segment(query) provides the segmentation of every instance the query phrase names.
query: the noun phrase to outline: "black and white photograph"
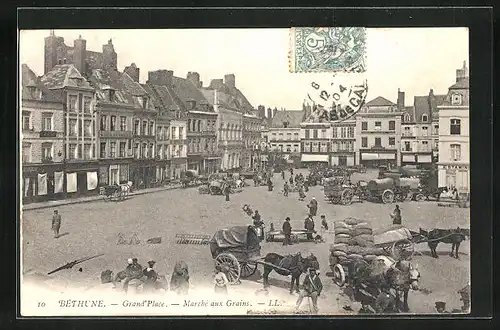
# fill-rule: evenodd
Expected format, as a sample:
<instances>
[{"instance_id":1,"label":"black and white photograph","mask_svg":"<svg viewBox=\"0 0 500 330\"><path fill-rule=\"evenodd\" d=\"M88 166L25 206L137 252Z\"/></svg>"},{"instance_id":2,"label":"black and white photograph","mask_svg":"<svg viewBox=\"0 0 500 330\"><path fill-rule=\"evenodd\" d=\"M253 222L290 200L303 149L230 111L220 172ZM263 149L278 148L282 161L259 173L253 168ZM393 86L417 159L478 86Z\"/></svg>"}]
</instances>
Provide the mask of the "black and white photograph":
<instances>
[{"instance_id":1,"label":"black and white photograph","mask_svg":"<svg viewBox=\"0 0 500 330\"><path fill-rule=\"evenodd\" d=\"M464 27L434 28L311 27L279 28L143 29L63 29L19 30L19 140L21 221L20 226L20 315L25 316L187 316L312 315L316 316L466 314L471 313L470 248L469 29Z\"/></svg>"}]
</instances>

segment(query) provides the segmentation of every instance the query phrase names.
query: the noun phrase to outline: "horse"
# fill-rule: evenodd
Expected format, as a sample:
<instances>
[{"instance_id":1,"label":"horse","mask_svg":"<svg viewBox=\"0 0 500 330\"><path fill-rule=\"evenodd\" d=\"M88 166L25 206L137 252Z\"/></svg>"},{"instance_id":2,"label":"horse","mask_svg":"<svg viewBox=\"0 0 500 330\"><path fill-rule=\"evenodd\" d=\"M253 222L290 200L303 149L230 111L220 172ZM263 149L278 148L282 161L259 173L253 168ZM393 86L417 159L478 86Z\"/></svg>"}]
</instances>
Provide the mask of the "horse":
<instances>
[{"instance_id":1,"label":"horse","mask_svg":"<svg viewBox=\"0 0 500 330\"><path fill-rule=\"evenodd\" d=\"M418 270L418 265L413 266L408 260L396 261L388 257L380 257L369 263L362 260L354 261L351 265L353 275L350 280L355 293L359 293L359 289L364 285L369 288L377 290L381 294L389 294L392 288L395 292L395 302L396 306L401 306L401 293L403 296L403 305L402 309L405 313L409 311L408 300L408 294L410 289L415 291L419 290L419 285L420 273Z\"/></svg>"},{"instance_id":2,"label":"horse","mask_svg":"<svg viewBox=\"0 0 500 330\"><path fill-rule=\"evenodd\" d=\"M264 264L263 283L265 288L269 287L269 283L268 276L273 270L280 275L285 276L291 275L290 290L290 294L293 294L294 283L296 284L295 287L297 293L299 293L299 280L301 274L307 272L308 268L313 268L317 270L319 269L319 263L316 256L312 254L304 259L300 253L293 255L282 256L276 253L268 253L263 259L266 264ZM271 264L280 268L276 268L268 264Z\"/></svg>"},{"instance_id":3,"label":"horse","mask_svg":"<svg viewBox=\"0 0 500 330\"><path fill-rule=\"evenodd\" d=\"M470 230L458 227L455 229L435 229L428 231L421 228L419 230L420 235L424 236L427 240L427 242L431 252L431 256L438 259L438 255L436 249L439 243L450 244L452 245L450 255L452 257L459 259L459 255L458 253L461 242L470 238Z\"/></svg>"},{"instance_id":4,"label":"horse","mask_svg":"<svg viewBox=\"0 0 500 330\"><path fill-rule=\"evenodd\" d=\"M245 182L242 180L241 179L237 179L235 182L235 187L238 188L243 188L245 186Z\"/></svg>"},{"instance_id":5,"label":"horse","mask_svg":"<svg viewBox=\"0 0 500 330\"><path fill-rule=\"evenodd\" d=\"M170 283L170 290L175 292L181 295L187 295L189 288L189 272L187 264L183 261L179 261L175 264Z\"/></svg>"}]
</instances>

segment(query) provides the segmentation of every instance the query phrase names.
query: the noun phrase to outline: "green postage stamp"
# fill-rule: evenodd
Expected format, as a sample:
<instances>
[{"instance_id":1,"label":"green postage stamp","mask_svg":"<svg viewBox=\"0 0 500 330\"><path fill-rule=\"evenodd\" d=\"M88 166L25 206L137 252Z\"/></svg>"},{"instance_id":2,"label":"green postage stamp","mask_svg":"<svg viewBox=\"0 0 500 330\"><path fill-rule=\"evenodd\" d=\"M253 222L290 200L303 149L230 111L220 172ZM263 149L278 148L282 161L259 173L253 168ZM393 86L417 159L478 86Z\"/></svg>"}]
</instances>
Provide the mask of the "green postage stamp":
<instances>
[{"instance_id":1,"label":"green postage stamp","mask_svg":"<svg viewBox=\"0 0 500 330\"><path fill-rule=\"evenodd\" d=\"M299 27L291 29L290 34L289 67L290 72L300 73L301 72L365 72L366 68L365 64L366 50L366 29L357 27Z\"/></svg>"}]
</instances>

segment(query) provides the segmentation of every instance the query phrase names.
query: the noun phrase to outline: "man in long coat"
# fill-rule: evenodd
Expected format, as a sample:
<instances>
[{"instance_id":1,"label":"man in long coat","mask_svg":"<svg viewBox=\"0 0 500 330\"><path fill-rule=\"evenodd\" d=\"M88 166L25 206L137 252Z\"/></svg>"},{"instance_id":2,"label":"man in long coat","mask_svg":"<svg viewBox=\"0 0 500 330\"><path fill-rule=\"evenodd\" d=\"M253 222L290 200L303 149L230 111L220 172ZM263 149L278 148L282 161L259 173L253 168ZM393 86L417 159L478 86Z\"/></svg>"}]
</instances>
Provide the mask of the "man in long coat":
<instances>
[{"instance_id":1,"label":"man in long coat","mask_svg":"<svg viewBox=\"0 0 500 330\"><path fill-rule=\"evenodd\" d=\"M312 240L313 238L313 234L315 226L314 222L310 214L305 220L304 223L304 228L310 233L307 233L307 239Z\"/></svg>"},{"instance_id":2,"label":"man in long coat","mask_svg":"<svg viewBox=\"0 0 500 330\"><path fill-rule=\"evenodd\" d=\"M58 210L54 210L54 213L52 219L52 229L54 233L54 238L58 238L59 236L59 232L61 224L61 217L59 213L58 215Z\"/></svg>"},{"instance_id":3,"label":"man in long coat","mask_svg":"<svg viewBox=\"0 0 500 330\"><path fill-rule=\"evenodd\" d=\"M312 199L309 204L309 212L311 216L316 216L318 207L318 204L315 198L316 197L312 197Z\"/></svg>"},{"instance_id":4,"label":"man in long coat","mask_svg":"<svg viewBox=\"0 0 500 330\"><path fill-rule=\"evenodd\" d=\"M290 219L288 216L285 220L285 221L282 228L284 235L283 245L292 245L291 240L291 236L292 228L290 223Z\"/></svg>"}]
</instances>

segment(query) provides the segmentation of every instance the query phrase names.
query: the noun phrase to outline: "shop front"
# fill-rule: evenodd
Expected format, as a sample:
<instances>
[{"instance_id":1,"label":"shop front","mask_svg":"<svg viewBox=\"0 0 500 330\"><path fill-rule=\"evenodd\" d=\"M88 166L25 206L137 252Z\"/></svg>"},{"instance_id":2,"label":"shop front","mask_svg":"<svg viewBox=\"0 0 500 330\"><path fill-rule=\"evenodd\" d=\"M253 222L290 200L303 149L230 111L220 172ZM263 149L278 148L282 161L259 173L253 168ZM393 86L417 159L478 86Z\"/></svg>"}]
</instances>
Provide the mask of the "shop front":
<instances>
[{"instance_id":1,"label":"shop front","mask_svg":"<svg viewBox=\"0 0 500 330\"><path fill-rule=\"evenodd\" d=\"M447 187L450 189L456 188L461 193L466 193L470 192L470 170L468 165L439 165L438 170L438 183L439 187Z\"/></svg>"},{"instance_id":2,"label":"shop front","mask_svg":"<svg viewBox=\"0 0 500 330\"><path fill-rule=\"evenodd\" d=\"M129 182L129 174L130 172L129 165L132 160L130 159L117 160L113 159L114 160L101 160L99 166L99 186L104 186L116 184L123 184Z\"/></svg>"},{"instance_id":3,"label":"shop front","mask_svg":"<svg viewBox=\"0 0 500 330\"><path fill-rule=\"evenodd\" d=\"M157 182L161 182L167 179L169 179L169 165L169 161L165 159L161 159L163 160L157 160L156 165L156 180Z\"/></svg>"},{"instance_id":4,"label":"shop front","mask_svg":"<svg viewBox=\"0 0 500 330\"><path fill-rule=\"evenodd\" d=\"M372 152L360 152L360 163L366 167L371 168L378 168L381 166L390 166L391 168L397 166L397 152L395 151L380 152L376 152L370 151Z\"/></svg>"},{"instance_id":5,"label":"shop front","mask_svg":"<svg viewBox=\"0 0 500 330\"><path fill-rule=\"evenodd\" d=\"M187 169L192 170L194 170L201 174L203 171L203 157L200 155L188 155L187 163Z\"/></svg>"},{"instance_id":6,"label":"shop front","mask_svg":"<svg viewBox=\"0 0 500 330\"><path fill-rule=\"evenodd\" d=\"M67 197L72 198L98 194L100 189L97 189L99 185L99 165L97 160L92 161L84 161L66 162L65 167L65 175L63 178L65 191Z\"/></svg>"},{"instance_id":7,"label":"shop front","mask_svg":"<svg viewBox=\"0 0 500 330\"><path fill-rule=\"evenodd\" d=\"M302 154L301 159L302 167L315 166L315 165L328 164L329 162L329 156L326 154Z\"/></svg>"},{"instance_id":8,"label":"shop front","mask_svg":"<svg viewBox=\"0 0 500 330\"><path fill-rule=\"evenodd\" d=\"M62 183L64 165L61 163L51 163L49 164L23 165L22 176L22 197L23 203L41 202L43 201L60 199L64 198L63 181Z\"/></svg>"},{"instance_id":9,"label":"shop front","mask_svg":"<svg viewBox=\"0 0 500 330\"><path fill-rule=\"evenodd\" d=\"M203 164L204 172L203 174L206 175L212 174L217 172L220 167L220 157L208 157L203 160L204 166Z\"/></svg>"},{"instance_id":10,"label":"shop front","mask_svg":"<svg viewBox=\"0 0 500 330\"><path fill-rule=\"evenodd\" d=\"M181 177L181 173L187 170L187 166L188 166L186 158L172 158L171 161L171 179L178 179Z\"/></svg>"},{"instance_id":11,"label":"shop front","mask_svg":"<svg viewBox=\"0 0 500 330\"><path fill-rule=\"evenodd\" d=\"M416 159L416 155L414 154L404 154L400 157L402 157L402 164L405 165L415 165L417 163Z\"/></svg>"},{"instance_id":12,"label":"shop front","mask_svg":"<svg viewBox=\"0 0 500 330\"><path fill-rule=\"evenodd\" d=\"M132 181L133 185L136 189L140 189L149 188L152 183L156 181L156 165L153 160L149 159L139 160L136 159L133 163L129 165L129 180Z\"/></svg>"},{"instance_id":13,"label":"shop front","mask_svg":"<svg viewBox=\"0 0 500 330\"><path fill-rule=\"evenodd\" d=\"M354 166L355 164L355 153L335 153L331 155L331 159L330 164L333 166L342 166L340 167Z\"/></svg>"}]
</instances>

